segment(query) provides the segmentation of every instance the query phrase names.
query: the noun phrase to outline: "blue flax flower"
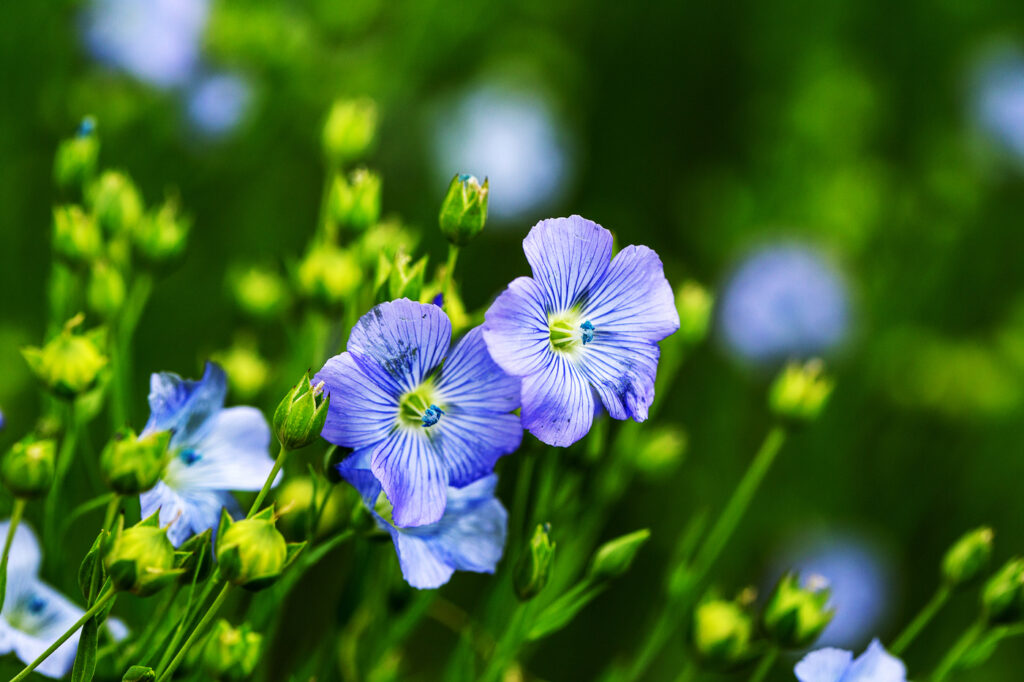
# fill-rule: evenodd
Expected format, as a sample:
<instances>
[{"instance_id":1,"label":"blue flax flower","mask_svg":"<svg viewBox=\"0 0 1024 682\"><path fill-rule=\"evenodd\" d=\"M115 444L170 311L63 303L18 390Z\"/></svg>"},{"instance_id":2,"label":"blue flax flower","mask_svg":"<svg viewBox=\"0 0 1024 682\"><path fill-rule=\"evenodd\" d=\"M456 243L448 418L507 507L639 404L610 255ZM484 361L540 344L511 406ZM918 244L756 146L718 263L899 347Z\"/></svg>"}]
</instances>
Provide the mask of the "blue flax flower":
<instances>
[{"instance_id":1,"label":"blue flax flower","mask_svg":"<svg viewBox=\"0 0 1024 682\"><path fill-rule=\"evenodd\" d=\"M446 584L456 570L492 574L503 553L507 526L507 512L494 494L497 478L493 473L462 488L447 487L447 504L439 521L428 525L406 528L396 526L393 520L393 509L380 484L369 469L369 450L363 450L360 454L352 456L339 466L340 473L355 486L380 527L391 535L405 580L413 587L420 589L434 589Z\"/></svg>"},{"instance_id":2,"label":"blue flax flower","mask_svg":"<svg viewBox=\"0 0 1024 682\"><path fill-rule=\"evenodd\" d=\"M449 487L462 488L491 473L497 458L518 449L523 434L518 417L510 412L519 406L519 380L508 376L489 358L479 327L470 331L450 353L451 323L440 307L401 299L378 305L358 321L348 338L347 351L330 359L314 378L332 398L322 437L335 444L355 449L352 461L365 461L393 505L393 522L398 527L424 526L441 520L449 496Z\"/></svg>"},{"instance_id":3,"label":"blue flax flower","mask_svg":"<svg viewBox=\"0 0 1024 682\"><path fill-rule=\"evenodd\" d=\"M146 518L159 508L161 525L171 524L167 536L176 547L192 535L218 525L222 507L237 511L237 503L230 490L259 490L269 475L274 463L269 455L270 429L262 413L254 407L224 407L226 392L225 372L215 363L207 363L203 378L198 381L184 380L174 373L152 374L149 398L151 414L142 436L157 431L172 431L168 464L158 484L140 496L142 517Z\"/></svg>"},{"instance_id":4,"label":"blue flax flower","mask_svg":"<svg viewBox=\"0 0 1024 682\"><path fill-rule=\"evenodd\" d=\"M887 652L876 638L871 643L865 652L855 659L850 651L832 648L821 649L807 654L796 666L794 672L799 682L906 682L906 669L901 661Z\"/></svg>"},{"instance_id":5,"label":"blue flax flower","mask_svg":"<svg viewBox=\"0 0 1024 682\"><path fill-rule=\"evenodd\" d=\"M0 619L0 656L13 652L26 665L34 660L84 614L83 610L38 578L41 556L38 542L30 529L22 522L15 533L9 557L6 593ZM76 653L79 635L77 632L37 667L36 672L51 678L61 678L70 673ZM107 622L115 639L122 639L127 633L122 623L113 620ZM9 522L0 522L0 537L7 537Z\"/></svg>"},{"instance_id":6,"label":"blue flax flower","mask_svg":"<svg viewBox=\"0 0 1024 682\"><path fill-rule=\"evenodd\" d=\"M493 360L508 373L522 378L522 426L549 445L567 446L588 433L599 400L612 418L644 421L654 397L654 384L659 356L658 341L678 330L679 320L670 286L664 276L662 263L655 252L644 246L627 246L612 259L612 235L607 229L578 216L540 221L524 239L524 250L534 275L515 279L487 311L483 334Z\"/></svg>"}]
</instances>

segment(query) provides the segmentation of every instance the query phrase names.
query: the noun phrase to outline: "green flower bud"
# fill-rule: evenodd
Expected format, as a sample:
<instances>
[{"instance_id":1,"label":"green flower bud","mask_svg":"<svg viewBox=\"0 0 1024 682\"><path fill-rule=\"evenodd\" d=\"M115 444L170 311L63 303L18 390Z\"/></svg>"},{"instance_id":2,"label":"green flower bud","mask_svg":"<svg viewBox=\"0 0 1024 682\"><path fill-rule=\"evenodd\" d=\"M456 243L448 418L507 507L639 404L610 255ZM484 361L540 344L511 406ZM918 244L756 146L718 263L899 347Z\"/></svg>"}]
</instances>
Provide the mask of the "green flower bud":
<instances>
[{"instance_id":1,"label":"green flower bud","mask_svg":"<svg viewBox=\"0 0 1024 682\"><path fill-rule=\"evenodd\" d=\"M796 422L803 422L815 419L825 406L834 386L833 380L824 375L824 363L816 358L803 364L791 363L786 366L774 381L769 392L769 404L773 412L779 417Z\"/></svg>"},{"instance_id":2,"label":"green flower bud","mask_svg":"<svg viewBox=\"0 0 1024 682\"><path fill-rule=\"evenodd\" d=\"M50 488L54 474L56 445L53 440L36 438L30 435L15 443L0 462L0 478L3 484L16 498L33 498L43 496Z\"/></svg>"},{"instance_id":3,"label":"green flower bud","mask_svg":"<svg viewBox=\"0 0 1024 682\"><path fill-rule=\"evenodd\" d=\"M40 381L58 396L72 398L91 389L95 384L101 371L109 361L101 350L104 332L97 328L85 334L75 334L73 330L83 322L84 316L80 314L67 322L61 332L42 347L30 347L22 349L22 354L30 368Z\"/></svg>"},{"instance_id":4,"label":"green flower bud","mask_svg":"<svg viewBox=\"0 0 1024 682\"><path fill-rule=\"evenodd\" d=\"M550 575L556 544L550 537L550 524L544 523L537 526L526 550L520 558L515 569L514 586L516 593L520 600L527 601L535 597L543 590L547 583Z\"/></svg>"},{"instance_id":5,"label":"green flower bud","mask_svg":"<svg viewBox=\"0 0 1024 682\"><path fill-rule=\"evenodd\" d=\"M357 289L362 279L362 275L358 262L349 252L328 244L323 244L313 248L299 266L297 273L297 285L304 296L328 306L338 305Z\"/></svg>"},{"instance_id":6,"label":"green flower bud","mask_svg":"<svg viewBox=\"0 0 1024 682\"><path fill-rule=\"evenodd\" d=\"M184 251L191 226L191 221L180 214L177 198L169 198L155 211L147 215L138 222L132 233L133 244L140 255L150 263L163 263L179 257Z\"/></svg>"},{"instance_id":7,"label":"green flower bud","mask_svg":"<svg viewBox=\"0 0 1024 682\"><path fill-rule=\"evenodd\" d=\"M77 132L73 137L63 140L58 147L54 165L54 178L58 186L65 189L81 185L92 176L96 167L100 146L99 138L95 133L95 120L91 117L86 117L82 121Z\"/></svg>"},{"instance_id":8,"label":"green flower bud","mask_svg":"<svg viewBox=\"0 0 1024 682\"><path fill-rule=\"evenodd\" d=\"M981 527L965 534L947 551L942 561L942 574L943 580L949 587L958 587L966 585L972 582L982 574L988 566L991 558L994 533L990 527Z\"/></svg>"},{"instance_id":9,"label":"green flower bud","mask_svg":"<svg viewBox=\"0 0 1024 682\"><path fill-rule=\"evenodd\" d=\"M746 608L742 598L733 602L708 596L693 611L689 638L692 649L703 664L720 669L732 669L749 661L757 655L757 650L752 645L754 630L753 620Z\"/></svg>"},{"instance_id":10,"label":"green flower bud","mask_svg":"<svg viewBox=\"0 0 1024 682\"><path fill-rule=\"evenodd\" d=\"M289 545L276 527L273 509L267 508L251 518L234 521L223 511L217 542L216 554L221 576L230 582L252 591L264 589L274 583L305 544Z\"/></svg>"},{"instance_id":11,"label":"green flower bud","mask_svg":"<svg viewBox=\"0 0 1024 682\"><path fill-rule=\"evenodd\" d=\"M125 673L121 682L154 682L157 677L155 671L151 668L139 665L132 665Z\"/></svg>"},{"instance_id":12,"label":"green flower bud","mask_svg":"<svg viewBox=\"0 0 1024 682\"><path fill-rule=\"evenodd\" d=\"M706 337L710 324L714 302L713 296L703 287L695 281L688 280L679 287L676 293L675 301L680 321L680 326L677 333L684 342L692 345L700 342Z\"/></svg>"},{"instance_id":13,"label":"green flower bud","mask_svg":"<svg viewBox=\"0 0 1024 682\"><path fill-rule=\"evenodd\" d=\"M278 525L287 538L304 538L312 529L314 536L321 536L340 526L347 520L351 506L348 494L350 488L342 486L315 485L311 476L288 478L275 492L275 501L280 514ZM310 528L320 507L320 517L315 529Z\"/></svg>"},{"instance_id":14,"label":"green flower bud","mask_svg":"<svg viewBox=\"0 0 1024 682\"><path fill-rule=\"evenodd\" d=\"M246 268L235 270L229 277L228 284L235 303L242 312L255 319L268 320L276 318L285 312L289 303L288 288L283 278L274 270L257 266L250 266Z\"/></svg>"},{"instance_id":15,"label":"green flower bud","mask_svg":"<svg viewBox=\"0 0 1024 682\"><path fill-rule=\"evenodd\" d=\"M260 658L262 646L262 635L252 631L248 623L234 629L226 619L220 619L210 634L203 651L202 664L205 671L212 679L230 682L240 682L250 679Z\"/></svg>"},{"instance_id":16,"label":"green flower bud","mask_svg":"<svg viewBox=\"0 0 1024 682\"><path fill-rule=\"evenodd\" d=\"M212 572L213 564L212 530L208 529L200 533L192 536L182 543L177 552L176 568L183 572L177 577L179 584L188 585L205 581Z\"/></svg>"},{"instance_id":17,"label":"green flower bud","mask_svg":"<svg viewBox=\"0 0 1024 682\"><path fill-rule=\"evenodd\" d=\"M393 219L373 225L365 231L360 237L354 248L359 261L365 269L375 268L377 263L382 257L391 263L401 249L410 254L414 252L419 241L418 235Z\"/></svg>"},{"instance_id":18,"label":"green flower bud","mask_svg":"<svg viewBox=\"0 0 1024 682\"><path fill-rule=\"evenodd\" d=\"M238 401L249 402L263 391L270 376L271 368L267 361L259 354L253 339L242 336L227 350L214 353L210 358L224 368L232 394Z\"/></svg>"},{"instance_id":19,"label":"green flower bud","mask_svg":"<svg viewBox=\"0 0 1024 682\"><path fill-rule=\"evenodd\" d=\"M131 592L141 596L147 596L153 594L178 578L184 571L176 567L177 559L175 550L168 538L166 528L159 527L158 512L132 527L123 529L123 516L120 520L118 531L104 560L108 575L117 590Z\"/></svg>"},{"instance_id":20,"label":"green flower bud","mask_svg":"<svg viewBox=\"0 0 1024 682\"><path fill-rule=\"evenodd\" d=\"M413 264L409 255L400 250L396 256L393 265L390 269L389 284L390 299L407 298L414 301L419 300L423 287L424 278L428 257L424 256Z\"/></svg>"},{"instance_id":21,"label":"green flower bud","mask_svg":"<svg viewBox=\"0 0 1024 682\"><path fill-rule=\"evenodd\" d=\"M1024 619L1024 558L1014 558L1009 561L984 584L981 597L982 605L988 622L994 624L1006 624L1018 622Z\"/></svg>"},{"instance_id":22,"label":"green flower bud","mask_svg":"<svg viewBox=\"0 0 1024 682\"><path fill-rule=\"evenodd\" d=\"M134 496L151 489L158 481L164 469L168 445L172 434L168 431L158 431L140 438L127 426L118 431L102 452L100 462L101 471L105 481L112 490L121 495Z\"/></svg>"},{"instance_id":23,"label":"green flower bud","mask_svg":"<svg viewBox=\"0 0 1024 682\"><path fill-rule=\"evenodd\" d=\"M683 460L688 442L686 432L675 426L655 427L640 437L640 444L632 461L637 470L651 478L663 476L672 471Z\"/></svg>"},{"instance_id":24,"label":"green flower bud","mask_svg":"<svg viewBox=\"0 0 1024 682\"><path fill-rule=\"evenodd\" d=\"M53 211L53 248L57 254L72 263L88 263L99 257L103 248L102 234L94 219L85 213L78 205L56 206Z\"/></svg>"},{"instance_id":25,"label":"green flower bud","mask_svg":"<svg viewBox=\"0 0 1024 682\"><path fill-rule=\"evenodd\" d=\"M640 548L650 537L650 529L642 529L614 539L602 545L595 553L592 559L590 569L590 577L594 580L601 580L619 577L627 571Z\"/></svg>"},{"instance_id":26,"label":"green flower bud","mask_svg":"<svg viewBox=\"0 0 1024 682\"><path fill-rule=\"evenodd\" d=\"M456 174L452 180L442 204L439 219L441 231L450 242L459 246L465 245L482 230L486 222L489 190L489 183L487 178L481 186L476 177L464 174Z\"/></svg>"},{"instance_id":27,"label":"green flower bud","mask_svg":"<svg viewBox=\"0 0 1024 682\"><path fill-rule=\"evenodd\" d=\"M335 100L329 113L323 129L323 147L325 155L333 164L338 165L357 159L366 153L373 143L376 130L378 116L375 102L366 98L350 100Z\"/></svg>"},{"instance_id":28,"label":"green flower bud","mask_svg":"<svg viewBox=\"0 0 1024 682\"><path fill-rule=\"evenodd\" d=\"M323 395L323 381L313 387L307 371L302 380L291 389L281 401L275 411L273 422L276 436L283 447L289 450L302 448L316 440L323 428L326 419L330 398Z\"/></svg>"},{"instance_id":29,"label":"green flower bud","mask_svg":"<svg viewBox=\"0 0 1024 682\"><path fill-rule=\"evenodd\" d=\"M795 649L805 648L815 641L834 616L834 610L827 607L830 592L824 579L819 576L812 576L802 587L797 573L791 572L783 575L765 606L762 615L762 623L765 633L781 647Z\"/></svg>"},{"instance_id":30,"label":"green flower bud","mask_svg":"<svg viewBox=\"0 0 1024 682\"><path fill-rule=\"evenodd\" d=\"M110 170L104 172L89 190L88 195L90 206L101 228L108 234L133 233L143 216L144 208L141 196L130 178L122 172Z\"/></svg>"},{"instance_id":31,"label":"green flower bud","mask_svg":"<svg viewBox=\"0 0 1024 682\"><path fill-rule=\"evenodd\" d=\"M379 175L365 169L358 169L350 176L351 200L347 221L341 222L361 231L377 223L381 212L381 180Z\"/></svg>"},{"instance_id":32,"label":"green flower bud","mask_svg":"<svg viewBox=\"0 0 1024 682\"><path fill-rule=\"evenodd\" d=\"M121 309L124 303L126 295L126 285L123 277L118 269L103 261L96 261L91 270L87 293L87 298L90 309L105 319L113 318Z\"/></svg>"}]
</instances>

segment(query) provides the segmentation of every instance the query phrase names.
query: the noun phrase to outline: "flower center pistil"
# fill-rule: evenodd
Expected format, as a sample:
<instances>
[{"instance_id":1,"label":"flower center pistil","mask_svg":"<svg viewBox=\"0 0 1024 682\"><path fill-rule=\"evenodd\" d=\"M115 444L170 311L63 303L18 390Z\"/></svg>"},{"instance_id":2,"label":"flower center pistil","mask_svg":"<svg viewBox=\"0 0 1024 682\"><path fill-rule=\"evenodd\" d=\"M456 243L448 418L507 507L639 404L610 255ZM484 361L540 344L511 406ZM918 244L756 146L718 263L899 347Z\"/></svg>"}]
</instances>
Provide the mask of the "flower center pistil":
<instances>
[{"instance_id":1,"label":"flower center pistil","mask_svg":"<svg viewBox=\"0 0 1024 682\"><path fill-rule=\"evenodd\" d=\"M437 424L445 413L443 409L435 403L429 386L422 386L417 389L406 394L400 400L399 416L401 421L408 425L414 425L428 428Z\"/></svg>"},{"instance_id":2,"label":"flower center pistil","mask_svg":"<svg viewBox=\"0 0 1024 682\"><path fill-rule=\"evenodd\" d=\"M571 313L565 313L549 316L549 338L552 349L560 351L568 352L594 341L595 327L589 319L581 322L578 315Z\"/></svg>"}]
</instances>

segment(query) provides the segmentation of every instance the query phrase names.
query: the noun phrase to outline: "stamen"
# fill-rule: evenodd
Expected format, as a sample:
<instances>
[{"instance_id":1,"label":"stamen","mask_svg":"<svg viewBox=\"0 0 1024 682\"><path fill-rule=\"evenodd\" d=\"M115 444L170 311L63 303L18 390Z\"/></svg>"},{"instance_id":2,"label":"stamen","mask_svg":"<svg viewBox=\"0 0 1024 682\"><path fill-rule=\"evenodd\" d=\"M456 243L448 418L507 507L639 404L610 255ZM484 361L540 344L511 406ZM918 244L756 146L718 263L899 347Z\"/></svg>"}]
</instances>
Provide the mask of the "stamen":
<instances>
[{"instance_id":1,"label":"stamen","mask_svg":"<svg viewBox=\"0 0 1024 682\"><path fill-rule=\"evenodd\" d=\"M431 404L421 417L423 427L428 428L436 424L444 413L442 409L436 405Z\"/></svg>"},{"instance_id":2,"label":"stamen","mask_svg":"<svg viewBox=\"0 0 1024 682\"><path fill-rule=\"evenodd\" d=\"M583 345L593 341L594 337L595 329L592 323L588 319L581 324L582 336L582 341Z\"/></svg>"},{"instance_id":3,"label":"stamen","mask_svg":"<svg viewBox=\"0 0 1024 682\"><path fill-rule=\"evenodd\" d=\"M185 448L179 453L179 457L186 466L190 466L201 459L201 455L193 449L189 448Z\"/></svg>"}]
</instances>

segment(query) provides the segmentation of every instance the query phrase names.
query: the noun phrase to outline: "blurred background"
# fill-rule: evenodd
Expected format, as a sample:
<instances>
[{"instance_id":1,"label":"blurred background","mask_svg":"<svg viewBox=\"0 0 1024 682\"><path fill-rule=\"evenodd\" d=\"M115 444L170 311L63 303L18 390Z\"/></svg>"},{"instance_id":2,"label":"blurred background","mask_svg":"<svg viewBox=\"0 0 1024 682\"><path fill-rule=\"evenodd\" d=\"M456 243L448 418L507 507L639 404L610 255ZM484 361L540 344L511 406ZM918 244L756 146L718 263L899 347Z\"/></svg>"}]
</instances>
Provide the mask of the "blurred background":
<instances>
[{"instance_id":1,"label":"blurred background","mask_svg":"<svg viewBox=\"0 0 1024 682\"><path fill-rule=\"evenodd\" d=\"M635 482L616 512L608 534L650 525L654 535L632 571L570 627L545 642L530 667L547 680L592 679L613 656L635 649L674 540L691 513L722 504L768 427L764 387L781 360L823 354L837 377L837 389L823 418L790 441L715 574L717 583L730 594L751 583L765 590L787 566L804 567L832 580L838 613L823 642L860 650L874 634L888 639L932 594L942 552L960 533L986 522L996 529L997 562L1024 550L1024 236L1024 4L1006 1L905 0L822 3L799 0L665 3L596 1L451 3L368 0L97 0L93 2L0 3L0 403L6 422L0 447L30 429L39 407L19 347L43 340L55 148L87 113L97 117L104 165L127 170L151 202L176 193L195 223L184 262L160 282L137 332L136 399L141 412L149 372L168 369L193 377L210 353L233 344L237 325L224 277L234 262L282 265L298 257L314 230L323 180L319 135L325 113L337 96L370 96L380 107L379 143L369 162L383 174L383 209L424 230L426 250L440 263L447 246L435 230L440 199L456 170L491 178L491 218L485 233L463 252L459 268L467 306L484 306L510 279L527 271L519 241L539 218L579 212L615 231L621 244L644 243L658 251L674 284L695 277L717 295L713 339L690 356L661 413L687 432L686 456ZM974 594L960 595L906 655L912 670L928 669L976 614ZM414 642L419 679L428 679L452 645L451 634L428 622ZM1019 681L1024 648L1008 644L964 680ZM648 679L671 679L682 661L683 639L671 643ZM465 600L485 579L470 575L446 588L451 601Z\"/></svg>"}]
</instances>

